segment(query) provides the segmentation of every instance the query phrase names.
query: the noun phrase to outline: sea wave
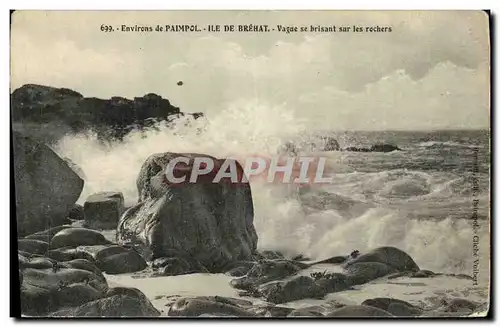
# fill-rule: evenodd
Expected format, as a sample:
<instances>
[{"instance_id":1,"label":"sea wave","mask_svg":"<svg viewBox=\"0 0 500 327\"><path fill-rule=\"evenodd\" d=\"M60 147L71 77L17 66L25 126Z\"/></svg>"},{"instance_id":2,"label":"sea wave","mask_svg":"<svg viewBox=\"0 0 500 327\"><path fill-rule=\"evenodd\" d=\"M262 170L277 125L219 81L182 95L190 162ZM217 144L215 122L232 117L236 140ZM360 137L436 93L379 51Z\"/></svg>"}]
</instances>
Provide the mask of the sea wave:
<instances>
[{"instance_id":1,"label":"sea wave","mask_svg":"<svg viewBox=\"0 0 500 327\"><path fill-rule=\"evenodd\" d=\"M251 183L255 212L254 220L259 239L259 248L277 250L292 254L304 254L314 259L348 253L355 249L362 251L381 245L396 246L408 252L422 268L448 272L470 273L472 265L471 246L473 231L468 219L455 219L460 215L447 215L457 209L469 210L471 206L466 189L467 178L445 173L432 173L415 170L388 170L368 173L355 171L341 160L334 161L329 167L336 174L332 185L301 190L289 185L277 185L256 181ZM306 133L305 125L285 106L275 107L260 103L246 102L237 104L221 111L218 116L186 123L179 118L176 124L164 125L160 124L144 131L134 131L121 142L104 144L91 133L66 136L53 147L57 153L68 158L81 168L86 177L84 189L79 202L83 202L92 193L104 191L119 191L124 194L126 205L132 205L137 201L136 178L141 166L147 157L157 152L189 152L202 153L222 158L261 154L274 155L279 147L292 137ZM480 229L482 248L486 250L489 244L488 227L485 222ZM447 142L423 142L422 147L443 146L465 146ZM426 214L440 219L411 219L411 212ZM370 166L369 160L394 160L392 156L371 156L365 163ZM342 154L331 152L332 158ZM438 206L443 202L448 206ZM429 206L437 209L429 211Z\"/></svg>"}]
</instances>

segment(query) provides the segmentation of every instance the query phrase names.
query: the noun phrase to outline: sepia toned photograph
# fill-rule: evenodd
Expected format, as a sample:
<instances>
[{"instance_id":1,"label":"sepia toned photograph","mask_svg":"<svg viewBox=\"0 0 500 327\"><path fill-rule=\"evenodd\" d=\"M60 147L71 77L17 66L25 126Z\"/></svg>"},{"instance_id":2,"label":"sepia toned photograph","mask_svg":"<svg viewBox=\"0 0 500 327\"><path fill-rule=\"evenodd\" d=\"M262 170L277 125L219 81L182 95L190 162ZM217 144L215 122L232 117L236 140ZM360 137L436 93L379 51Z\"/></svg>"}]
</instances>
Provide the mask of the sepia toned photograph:
<instances>
[{"instance_id":1,"label":"sepia toned photograph","mask_svg":"<svg viewBox=\"0 0 500 327\"><path fill-rule=\"evenodd\" d=\"M490 196L491 128L491 12L476 10L406 11L264 10L75 11L13 10L10 14L11 267L10 272L11 317L22 318L145 318L271 319L406 318L467 319L491 316L491 201Z\"/></svg>"}]
</instances>

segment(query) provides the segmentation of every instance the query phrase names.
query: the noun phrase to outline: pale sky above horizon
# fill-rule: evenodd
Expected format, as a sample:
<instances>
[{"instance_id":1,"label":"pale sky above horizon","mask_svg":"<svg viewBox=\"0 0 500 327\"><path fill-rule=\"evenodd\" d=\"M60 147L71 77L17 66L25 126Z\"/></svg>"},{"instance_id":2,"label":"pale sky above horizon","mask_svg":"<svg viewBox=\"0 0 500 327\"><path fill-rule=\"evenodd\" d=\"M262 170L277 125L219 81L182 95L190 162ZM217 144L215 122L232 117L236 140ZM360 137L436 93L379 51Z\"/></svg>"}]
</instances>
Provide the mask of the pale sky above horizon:
<instances>
[{"instance_id":1,"label":"pale sky above horizon","mask_svg":"<svg viewBox=\"0 0 500 327\"><path fill-rule=\"evenodd\" d=\"M70 88L88 97L109 98L116 95L131 98L149 93L158 93L185 112L204 112L209 118L231 104L256 98L268 104L270 109L275 105L283 105L314 128L350 130L394 130L488 128L490 124L489 109L490 91L489 24L487 15L479 11L196 11L144 11L140 12L86 11L24 11L13 14L11 30L11 90L29 83ZM393 32L297 33L221 33L101 32L102 23L117 28L123 24L146 26L173 24L197 24L202 28L210 24L266 24L275 29L277 24L300 26L391 26ZM176 83L181 80L185 83L181 87Z\"/></svg>"}]
</instances>

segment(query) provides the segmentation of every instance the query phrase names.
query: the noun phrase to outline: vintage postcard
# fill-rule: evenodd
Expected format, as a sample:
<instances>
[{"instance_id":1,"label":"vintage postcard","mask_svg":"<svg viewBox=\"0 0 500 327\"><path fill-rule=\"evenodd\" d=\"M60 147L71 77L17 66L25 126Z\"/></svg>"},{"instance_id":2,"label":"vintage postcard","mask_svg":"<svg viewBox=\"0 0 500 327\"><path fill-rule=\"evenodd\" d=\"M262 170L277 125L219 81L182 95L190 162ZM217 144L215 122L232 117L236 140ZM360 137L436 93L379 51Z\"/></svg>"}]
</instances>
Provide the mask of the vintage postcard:
<instances>
[{"instance_id":1,"label":"vintage postcard","mask_svg":"<svg viewBox=\"0 0 500 327\"><path fill-rule=\"evenodd\" d=\"M11 221L13 263L11 274L12 317L161 317L317 318L486 317L490 307L490 137L490 12L482 11L21 11L11 12L11 155L14 204Z\"/></svg>"}]
</instances>

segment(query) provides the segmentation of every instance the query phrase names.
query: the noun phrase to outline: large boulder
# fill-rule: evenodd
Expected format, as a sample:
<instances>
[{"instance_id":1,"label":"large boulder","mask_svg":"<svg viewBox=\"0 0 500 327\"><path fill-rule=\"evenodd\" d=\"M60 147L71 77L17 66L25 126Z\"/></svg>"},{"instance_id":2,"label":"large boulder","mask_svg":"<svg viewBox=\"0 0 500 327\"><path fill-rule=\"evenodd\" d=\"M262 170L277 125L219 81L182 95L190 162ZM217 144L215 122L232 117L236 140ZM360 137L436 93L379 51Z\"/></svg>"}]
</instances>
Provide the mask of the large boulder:
<instances>
[{"instance_id":1,"label":"large boulder","mask_svg":"<svg viewBox=\"0 0 500 327\"><path fill-rule=\"evenodd\" d=\"M205 175L195 183L189 183L193 159L198 156L213 159L216 167L220 167L224 161L206 155L194 154L162 153L150 156L143 165L136 180L139 196L139 203L130 208L122 215L117 230L118 242L124 244L141 244L145 246L148 259L168 257L172 250L182 253L182 257L191 257L199 262L211 272L223 271L225 266L237 260L251 260L256 251L257 236L253 223L253 203L249 183L232 183L226 178L217 183L213 183L215 172L209 175ZM165 173L168 163L179 156L190 158L190 164L178 171L174 171L175 176L178 172L187 174L187 182L179 184L168 184ZM238 171L238 176L242 176L243 170L237 162L232 161Z\"/></svg>"},{"instance_id":2,"label":"large boulder","mask_svg":"<svg viewBox=\"0 0 500 327\"><path fill-rule=\"evenodd\" d=\"M85 226L90 228L99 229L114 229L117 227L119 219L125 208L124 205L124 198L122 192L101 192L99 193L93 194L88 197L84 204L84 208Z\"/></svg>"},{"instance_id":3,"label":"large boulder","mask_svg":"<svg viewBox=\"0 0 500 327\"><path fill-rule=\"evenodd\" d=\"M13 132L13 150L17 227L18 236L22 236L57 225L62 225L67 219L67 214L78 199L83 188L84 182L59 156L46 145L36 142L18 132Z\"/></svg>"}]
</instances>

